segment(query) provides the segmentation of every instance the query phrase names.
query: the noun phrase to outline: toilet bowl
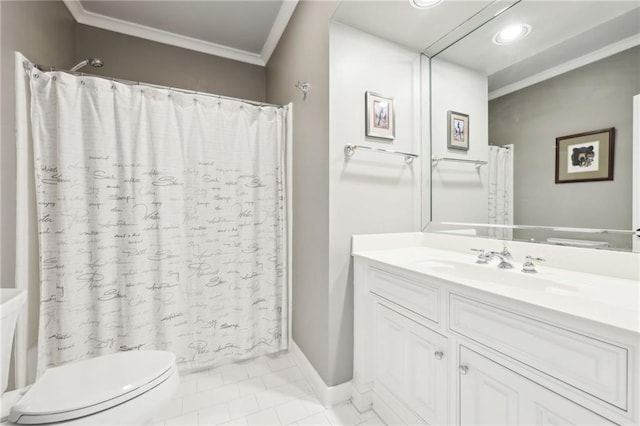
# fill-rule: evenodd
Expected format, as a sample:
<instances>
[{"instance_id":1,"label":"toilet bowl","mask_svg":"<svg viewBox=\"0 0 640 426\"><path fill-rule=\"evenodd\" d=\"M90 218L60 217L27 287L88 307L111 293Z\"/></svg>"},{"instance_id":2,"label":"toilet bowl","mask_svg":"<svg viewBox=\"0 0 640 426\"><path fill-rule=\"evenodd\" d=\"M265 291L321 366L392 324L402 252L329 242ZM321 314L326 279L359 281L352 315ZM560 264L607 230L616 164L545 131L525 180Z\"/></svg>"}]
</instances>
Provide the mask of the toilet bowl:
<instances>
[{"instance_id":1,"label":"toilet bowl","mask_svg":"<svg viewBox=\"0 0 640 426\"><path fill-rule=\"evenodd\" d=\"M175 363L175 356L171 353L163 351L129 351L102 356L48 369L42 375L11 408L8 421L17 424L135 425L141 425L149 422L174 395L178 391L179 377Z\"/></svg>"}]
</instances>

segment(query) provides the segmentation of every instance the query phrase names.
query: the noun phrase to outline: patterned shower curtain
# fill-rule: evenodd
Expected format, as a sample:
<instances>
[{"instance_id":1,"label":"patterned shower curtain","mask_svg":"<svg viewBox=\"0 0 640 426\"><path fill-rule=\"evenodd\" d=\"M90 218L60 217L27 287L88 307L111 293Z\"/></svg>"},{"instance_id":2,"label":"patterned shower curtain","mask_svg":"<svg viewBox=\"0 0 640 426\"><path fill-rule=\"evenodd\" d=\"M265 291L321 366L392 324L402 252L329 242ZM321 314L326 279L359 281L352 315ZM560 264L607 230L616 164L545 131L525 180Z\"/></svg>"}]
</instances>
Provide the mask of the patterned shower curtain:
<instances>
[{"instance_id":1,"label":"patterned shower curtain","mask_svg":"<svg viewBox=\"0 0 640 426\"><path fill-rule=\"evenodd\" d=\"M48 367L118 351L154 349L175 352L182 370L206 367L221 359L242 359L287 348L286 209L284 185L284 161L286 108L259 106L202 95L192 95L140 85L127 85L99 78L56 72L45 73L31 70L31 98L39 240L41 292L38 355L38 372Z\"/></svg>"},{"instance_id":2,"label":"patterned shower curtain","mask_svg":"<svg viewBox=\"0 0 640 426\"><path fill-rule=\"evenodd\" d=\"M488 220L489 224L505 225L513 225L513 163L514 145L506 146L489 146L488 177ZM512 240L513 229L501 228L489 228L489 235L493 237L505 240Z\"/></svg>"}]
</instances>

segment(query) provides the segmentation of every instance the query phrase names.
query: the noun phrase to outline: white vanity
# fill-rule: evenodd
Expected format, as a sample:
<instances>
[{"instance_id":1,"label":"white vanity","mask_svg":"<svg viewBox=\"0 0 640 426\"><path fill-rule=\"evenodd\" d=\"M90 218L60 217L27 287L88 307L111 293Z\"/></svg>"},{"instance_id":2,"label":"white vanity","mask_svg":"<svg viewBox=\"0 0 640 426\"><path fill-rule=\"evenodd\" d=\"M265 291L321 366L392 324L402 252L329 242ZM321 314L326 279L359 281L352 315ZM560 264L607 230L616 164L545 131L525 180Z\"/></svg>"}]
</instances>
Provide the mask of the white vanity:
<instances>
[{"instance_id":1,"label":"white vanity","mask_svg":"<svg viewBox=\"0 0 640 426\"><path fill-rule=\"evenodd\" d=\"M355 236L353 242L354 270L354 370L352 401L360 411L372 407L387 424L487 425L638 424L640 417L640 313L640 256L634 254L509 242L515 268L508 270L497 269L495 261L485 265L475 264L476 256L469 248L501 249L500 241L417 233L382 236ZM536 266L538 274L522 274L521 267L526 255L547 258L547 262Z\"/></svg>"}]
</instances>

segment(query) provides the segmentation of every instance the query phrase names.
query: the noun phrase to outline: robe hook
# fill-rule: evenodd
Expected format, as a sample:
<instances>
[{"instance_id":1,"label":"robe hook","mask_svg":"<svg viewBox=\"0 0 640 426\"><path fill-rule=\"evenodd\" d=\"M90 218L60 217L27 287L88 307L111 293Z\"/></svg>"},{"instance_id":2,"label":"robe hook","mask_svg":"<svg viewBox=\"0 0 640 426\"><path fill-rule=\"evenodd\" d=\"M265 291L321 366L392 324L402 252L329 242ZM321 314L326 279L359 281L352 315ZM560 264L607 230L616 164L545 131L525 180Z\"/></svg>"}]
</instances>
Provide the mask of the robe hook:
<instances>
[{"instance_id":1,"label":"robe hook","mask_svg":"<svg viewBox=\"0 0 640 426\"><path fill-rule=\"evenodd\" d=\"M297 87L303 94L303 101L306 100L307 94L310 88L310 84L307 82L302 82L298 81L295 87Z\"/></svg>"}]
</instances>

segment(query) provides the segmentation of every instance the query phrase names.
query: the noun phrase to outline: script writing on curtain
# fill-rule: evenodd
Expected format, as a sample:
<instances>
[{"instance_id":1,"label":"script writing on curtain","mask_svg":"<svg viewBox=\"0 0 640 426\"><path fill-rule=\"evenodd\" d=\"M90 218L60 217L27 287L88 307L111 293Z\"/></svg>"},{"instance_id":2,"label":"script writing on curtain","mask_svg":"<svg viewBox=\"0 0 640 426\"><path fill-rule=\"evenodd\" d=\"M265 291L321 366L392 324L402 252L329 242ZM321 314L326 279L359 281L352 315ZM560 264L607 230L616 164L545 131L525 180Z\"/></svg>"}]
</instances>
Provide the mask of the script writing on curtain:
<instances>
[{"instance_id":1,"label":"script writing on curtain","mask_svg":"<svg viewBox=\"0 0 640 426\"><path fill-rule=\"evenodd\" d=\"M41 295L39 342L39 369L117 351L152 349L173 351L183 369L200 368L225 358L242 359L287 348L286 211L284 181L285 108L250 106L239 102L183 94L141 86L128 86L97 78L77 77L63 73L40 73L34 70L31 77L31 94L40 257Z\"/></svg>"}]
</instances>

